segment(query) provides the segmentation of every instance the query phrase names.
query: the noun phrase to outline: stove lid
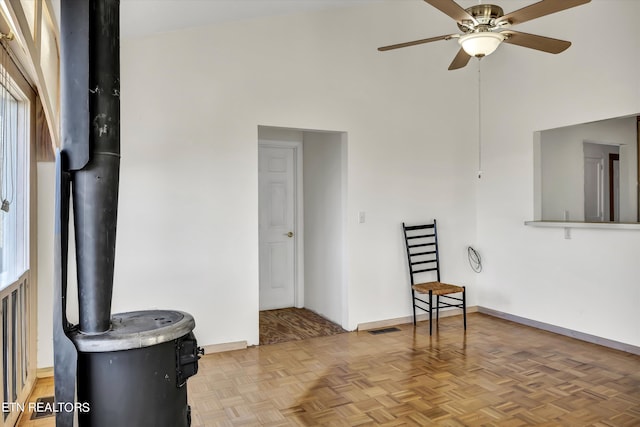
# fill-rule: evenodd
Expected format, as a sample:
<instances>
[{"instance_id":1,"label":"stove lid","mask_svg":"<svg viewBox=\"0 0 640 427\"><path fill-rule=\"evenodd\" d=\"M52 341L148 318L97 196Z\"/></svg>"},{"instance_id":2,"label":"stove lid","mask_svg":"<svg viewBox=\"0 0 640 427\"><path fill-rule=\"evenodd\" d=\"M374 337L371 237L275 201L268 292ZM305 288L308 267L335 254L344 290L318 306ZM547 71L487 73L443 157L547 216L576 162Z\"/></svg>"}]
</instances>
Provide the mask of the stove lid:
<instances>
[{"instance_id":1,"label":"stove lid","mask_svg":"<svg viewBox=\"0 0 640 427\"><path fill-rule=\"evenodd\" d=\"M111 329L107 332L96 334L88 334L77 331L70 337L80 352L109 352L148 347L177 339L191 332L195 327L195 321L190 314L179 311L155 310L147 310L115 314L111 317Z\"/></svg>"}]
</instances>

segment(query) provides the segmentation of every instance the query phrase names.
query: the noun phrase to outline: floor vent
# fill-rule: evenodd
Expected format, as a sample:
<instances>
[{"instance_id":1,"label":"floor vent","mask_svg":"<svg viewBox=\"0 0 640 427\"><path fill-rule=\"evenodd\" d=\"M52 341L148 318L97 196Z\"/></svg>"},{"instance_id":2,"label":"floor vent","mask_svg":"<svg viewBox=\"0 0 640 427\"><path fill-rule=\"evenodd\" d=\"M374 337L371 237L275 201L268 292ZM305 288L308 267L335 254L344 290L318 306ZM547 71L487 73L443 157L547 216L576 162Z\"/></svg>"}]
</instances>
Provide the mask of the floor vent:
<instances>
[{"instance_id":1,"label":"floor vent","mask_svg":"<svg viewBox=\"0 0 640 427\"><path fill-rule=\"evenodd\" d=\"M395 327L390 327L388 328L380 329L368 331L370 334L375 335L383 334L387 333L400 331L401 330Z\"/></svg>"},{"instance_id":2,"label":"floor vent","mask_svg":"<svg viewBox=\"0 0 640 427\"><path fill-rule=\"evenodd\" d=\"M46 417L54 416L54 396L49 396L47 397L42 397L37 399L35 405L34 410L31 416L31 419L38 419Z\"/></svg>"}]
</instances>

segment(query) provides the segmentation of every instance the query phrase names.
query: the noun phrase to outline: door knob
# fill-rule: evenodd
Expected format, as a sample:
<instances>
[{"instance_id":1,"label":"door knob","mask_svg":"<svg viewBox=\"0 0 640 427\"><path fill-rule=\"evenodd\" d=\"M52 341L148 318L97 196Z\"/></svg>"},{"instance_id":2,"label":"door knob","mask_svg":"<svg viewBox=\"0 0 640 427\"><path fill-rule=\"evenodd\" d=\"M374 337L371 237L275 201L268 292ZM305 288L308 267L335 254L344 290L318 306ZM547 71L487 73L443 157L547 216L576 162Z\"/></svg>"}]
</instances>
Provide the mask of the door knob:
<instances>
[{"instance_id":1,"label":"door knob","mask_svg":"<svg viewBox=\"0 0 640 427\"><path fill-rule=\"evenodd\" d=\"M294 234L293 232L289 231L290 232L286 233L286 236L290 238L292 238Z\"/></svg>"}]
</instances>

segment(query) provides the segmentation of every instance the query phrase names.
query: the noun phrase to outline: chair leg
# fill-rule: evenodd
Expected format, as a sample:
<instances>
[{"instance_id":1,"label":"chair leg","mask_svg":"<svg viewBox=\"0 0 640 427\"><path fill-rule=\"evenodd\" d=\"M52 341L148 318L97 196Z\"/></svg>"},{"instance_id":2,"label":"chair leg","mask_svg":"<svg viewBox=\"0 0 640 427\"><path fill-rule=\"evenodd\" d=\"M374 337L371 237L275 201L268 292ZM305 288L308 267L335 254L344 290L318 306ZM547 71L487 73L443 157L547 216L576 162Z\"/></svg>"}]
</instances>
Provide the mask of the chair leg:
<instances>
[{"instance_id":1,"label":"chair leg","mask_svg":"<svg viewBox=\"0 0 640 427\"><path fill-rule=\"evenodd\" d=\"M433 292L431 289L429 292L429 308L429 334L432 335L432 324L433 326L432 317L432 313L433 309L432 300Z\"/></svg>"},{"instance_id":2,"label":"chair leg","mask_svg":"<svg viewBox=\"0 0 640 427\"><path fill-rule=\"evenodd\" d=\"M439 317L440 299L440 295L437 295L436 298L436 323L440 324L439 323Z\"/></svg>"},{"instance_id":3,"label":"chair leg","mask_svg":"<svg viewBox=\"0 0 640 427\"><path fill-rule=\"evenodd\" d=\"M466 287L463 286L463 290L462 294L463 316L464 328L465 330L467 329L466 312Z\"/></svg>"},{"instance_id":4,"label":"chair leg","mask_svg":"<svg viewBox=\"0 0 640 427\"><path fill-rule=\"evenodd\" d=\"M415 296L415 292L412 288L412 299L413 317L413 323L415 327L416 325L416 309Z\"/></svg>"}]
</instances>

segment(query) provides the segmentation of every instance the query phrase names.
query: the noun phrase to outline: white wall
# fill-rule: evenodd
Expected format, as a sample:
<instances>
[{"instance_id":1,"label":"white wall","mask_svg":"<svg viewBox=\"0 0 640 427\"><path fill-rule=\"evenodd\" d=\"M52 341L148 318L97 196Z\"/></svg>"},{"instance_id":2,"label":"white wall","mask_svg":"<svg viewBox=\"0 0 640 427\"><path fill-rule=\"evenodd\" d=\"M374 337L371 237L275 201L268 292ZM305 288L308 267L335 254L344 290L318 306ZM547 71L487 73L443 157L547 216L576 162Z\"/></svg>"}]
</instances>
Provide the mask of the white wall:
<instances>
[{"instance_id":1,"label":"white wall","mask_svg":"<svg viewBox=\"0 0 640 427\"><path fill-rule=\"evenodd\" d=\"M198 339L204 344L243 340L255 345L258 339L257 226L257 125L346 131L349 135L347 216L349 328L355 328L359 323L402 316L411 313L400 226L401 221L436 217L442 222L444 260L450 280L472 281L463 247L475 238L473 187L473 121L458 118L472 116L473 107L458 102L474 90L473 69L451 74L445 68L456 51L445 43L421 54L420 50L384 55L375 48L391 41L424 34L423 21L440 13L420 3L403 3L348 8L340 13L327 12L250 21L122 42L122 185L114 306L120 310L158 306L186 309L196 317ZM368 211L368 223L357 225L357 211Z\"/></svg>"},{"instance_id":2,"label":"white wall","mask_svg":"<svg viewBox=\"0 0 640 427\"><path fill-rule=\"evenodd\" d=\"M640 275L637 255L640 251L640 235L638 231L573 229L569 240L563 239L563 230L527 227L522 222L533 219L533 135L534 131L640 113L640 82L637 77L640 66L640 28L633 23L640 12L640 1L595 0L589 4L518 26L518 30L569 40L574 44L561 55L549 55L507 44L482 62L483 106L484 175L478 186L478 248L483 255L484 269L479 278L478 304L497 310L633 345L640 346L640 325L637 314L640 292L637 279ZM594 30L603 16L615 16L617 28L625 28L624 34Z\"/></svg>"},{"instance_id":3,"label":"white wall","mask_svg":"<svg viewBox=\"0 0 640 427\"><path fill-rule=\"evenodd\" d=\"M465 245L475 242L474 102L466 102L475 92L475 66L453 73L446 70L458 47L453 41L380 54L378 46L452 31L450 21L422 2L388 2L303 15L261 19L121 41L122 164L113 312L156 308L185 310L195 316L198 344L205 345L246 340L250 345L258 343L257 125L291 128L339 130L349 134L346 196L347 296L344 324L352 330L360 323L410 315L411 311L400 223L439 218L445 279L472 285L475 279L467 264ZM357 212L367 211L367 223L357 224ZM469 291L469 305L475 305L474 290ZM42 342L51 341L44 328ZM425 21L434 24L425 30Z\"/></svg>"},{"instance_id":4,"label":"white wall","mask_svg":"<svg viewBox=\"0 0 640 427\"><path fill-rule=\"evenodd\" d=\"M345 179L343 167L343 155L346 151L346 140L343 148L343 134L335 132L305 132L303 144L304 168L304 235L305 307L336 323L347 325L343 321L346 294L344 292L344 269L347 264L345 246L344 225L343 185Z\"/></svg>"},{"instance_id":5,"label":"white wall","mask_svg":"<svg viewBox=\"0 0 640 427\"><path fill-rule=\"evenodd\" d=\"M620 159L620 222L637 222L637 158L636 117L632 116L541 131L541 143L542 149L540 171L542 175L542 220L564 220L564 211L569 210L571 220L584 221L584 152L583 143L588 142L609 145L619 151ZM608 204L606 207L608 216Z\"/></svg>"},{"instance_id":6,"label":"white wall","mask_svg":"<svg viewBox=\"0 0 640 427\"><path fill-rule=\"evenodd\" d=\"M523 222L533 218L533 132L640 112L640 30L633 19L640 14L640 1L594 0L590 4L517 26L519 30L572 40L574 46L558 56L505 44L482 62L483 177L476 179L477 155L477 61L454 73L446 70L457 49L454 40L379 54L377 46L452 32L452 22L423 2L388 2L331 12L257 20L122 41L122 174L113 311L161 308L186 310L194 315L200 345L241 341L258 344L257 125L308 129L337 129L348 133L347 248L347 327L354 328L360 323L411 315L401 224L438 218L443 280L468 285L469 303L639 346L640 331L636 313L640 295L637 232L613 230L573 230L571 240L564 240L562 230L524 227ZM474 244L483 257L484 271L473 275L465 258L467 244ZM599 31L603 16L615 16L616 31ZM602 304L604 292L614 294L616 304ZM41 346L40 366L52 365ZM367 211L366 224L357 224L358 211ZM45 326L38 343L52 342ZM530 2L512 1L504 8L515 9ZM39 286L51 286L41 274Z\"/></svg>"}]
</instances>

